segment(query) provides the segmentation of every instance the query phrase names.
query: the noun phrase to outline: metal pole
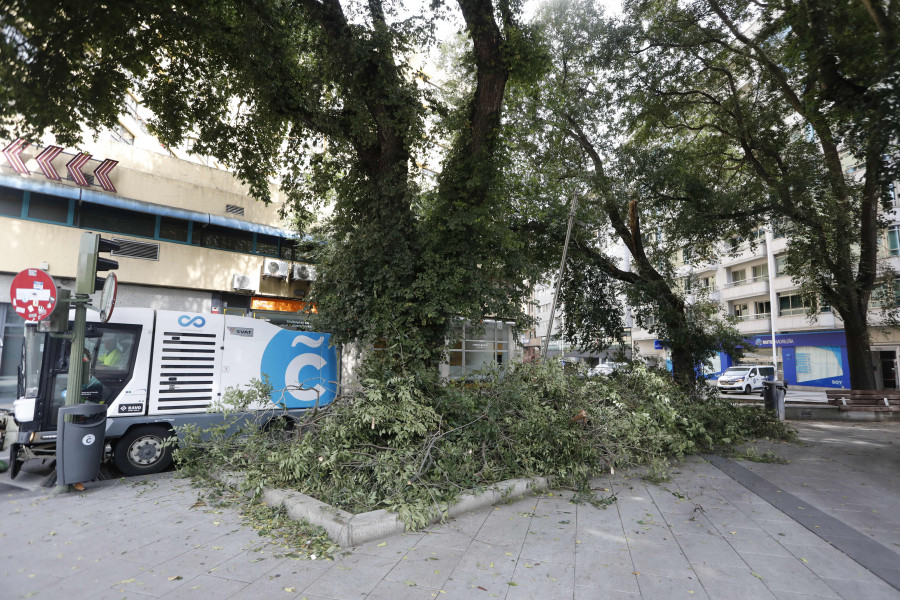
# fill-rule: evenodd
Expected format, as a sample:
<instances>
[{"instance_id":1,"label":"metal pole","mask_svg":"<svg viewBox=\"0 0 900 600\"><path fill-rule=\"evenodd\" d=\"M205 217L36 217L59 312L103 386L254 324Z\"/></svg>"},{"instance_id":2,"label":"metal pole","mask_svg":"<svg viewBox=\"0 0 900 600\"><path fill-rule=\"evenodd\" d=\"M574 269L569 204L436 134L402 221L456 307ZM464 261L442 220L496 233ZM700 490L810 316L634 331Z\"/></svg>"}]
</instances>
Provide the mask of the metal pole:
<instances>
[{"instance_id":1,"label":"metal pole","mask_svg":"<svg viewBox=\"0 0 900 600\"><path fill-rule=\"evenodd\" d=\"M774 238L774 227L771 221L767 224L765 232L767 260L770 306L771 340L772 338L772 356L775 373L775 379L778 379L778 367L776 337L776 317L778 308L777 303L777 296L774 283L776 275L775 270L776 268L774 255L772 249Z\"/></svg>"},{"instance_id":2,"label":"metal pole","mask_svg":"<svg viewBox=\"0 0 900 600\"><path fill-rule=\"evenodd\" d=\"M552 332L554 318L560 289L565 267L567 252L573 226L577 201L577 197L573 195L568 220L567 230L562 257L553 300L551 307L549 322L547 326L547 331L544 340L542 352L542 358L547 356L550 337Z\"/></svg>"}]
</instances>

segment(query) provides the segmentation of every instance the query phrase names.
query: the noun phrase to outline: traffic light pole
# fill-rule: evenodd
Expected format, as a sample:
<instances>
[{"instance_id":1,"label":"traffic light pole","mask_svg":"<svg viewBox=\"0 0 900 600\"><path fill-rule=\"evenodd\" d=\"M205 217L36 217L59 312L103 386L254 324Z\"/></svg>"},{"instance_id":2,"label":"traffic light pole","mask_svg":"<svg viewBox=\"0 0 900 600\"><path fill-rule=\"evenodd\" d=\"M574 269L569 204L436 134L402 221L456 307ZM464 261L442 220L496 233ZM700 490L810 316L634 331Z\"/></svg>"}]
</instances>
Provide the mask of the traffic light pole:
<instances>
[{"instance_id":1,"label":"traffic light pole","mask_svg":"<svg viewBox=\"0 0 900 600\"><path fill-rule=\"evenodd\" d=\"M79 252L76 277L75 294L71 301L75 311L72 332L64 336L70 340L70 353L65 405L68 406L82 403L82 388L87 382L91 361L85 368L84 354L87 306L92 302L90 296L97 288L97 269L106 270L117 268L118 264L114 261L98 257L98 253L118 249L118 245L103 239L97 234L87 232L82 235ZM54 488L54 493L65 493L71 490L69 485L59 485ZM72 418L66 415L66 419Z\"/></svg>"}]
</instances>

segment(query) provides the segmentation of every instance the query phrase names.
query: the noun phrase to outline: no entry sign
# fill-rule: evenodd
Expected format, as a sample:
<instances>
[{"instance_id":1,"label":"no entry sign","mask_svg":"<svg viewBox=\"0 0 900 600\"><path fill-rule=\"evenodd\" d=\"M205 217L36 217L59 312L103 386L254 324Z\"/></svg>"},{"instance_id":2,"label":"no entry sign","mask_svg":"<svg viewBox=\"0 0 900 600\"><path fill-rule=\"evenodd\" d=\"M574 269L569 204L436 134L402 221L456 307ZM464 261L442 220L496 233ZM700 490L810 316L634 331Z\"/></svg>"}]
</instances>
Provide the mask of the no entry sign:
<instances>
[{"instance_id":1,"label":"no entry sign","mask_svg":"<svg viewBox=\"0 0 900 600\"><path fill-rule=\"evenodd\" d=\"M40 321L50 316L57 302L57 288L52 278L45 272L39 269L26 269L17 274L13 280L10 290L11 303L16 313L27 321Z\"/></svg>"}]
</instances>

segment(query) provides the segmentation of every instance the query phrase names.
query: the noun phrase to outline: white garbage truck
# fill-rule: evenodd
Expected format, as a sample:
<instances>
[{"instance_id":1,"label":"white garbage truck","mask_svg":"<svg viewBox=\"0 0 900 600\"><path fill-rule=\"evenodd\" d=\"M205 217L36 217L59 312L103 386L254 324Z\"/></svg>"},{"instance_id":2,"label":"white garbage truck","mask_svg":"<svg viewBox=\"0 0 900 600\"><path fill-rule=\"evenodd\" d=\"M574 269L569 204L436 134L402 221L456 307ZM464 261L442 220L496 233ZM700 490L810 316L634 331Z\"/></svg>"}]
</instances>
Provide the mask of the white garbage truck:
<instances>
[{"instance_id":1,"label":"white garbage truck","mask_svg":"<svg viewBox=\"0 0 900 600\"><path fill-rule=\"evenodd\" d=\"M261 320L240 316L133 308L116 308L111 319L104 324L88 316L83 359L91 377L82 388L82 401L107 404L105 456L126 476L160 472L172 464L171 445L163 443L179 426L190 425L207 428L223 422L225 414L207 410L220 403L228 388L246 388L253 378L268 382L273 390L269 399L250 405L250 415L264 419L298 415L311 408L330 404L339 393L341 366L339 348L331 345L330 334L285 329ZM25 460L55 457L58 409L65 404L70 350L70 341L39 331L35 324L26 325L26 335L18 377L18 391L14 406L14 423L8 424L11 476L15 477Z\"/></svg>"}]
</instances>

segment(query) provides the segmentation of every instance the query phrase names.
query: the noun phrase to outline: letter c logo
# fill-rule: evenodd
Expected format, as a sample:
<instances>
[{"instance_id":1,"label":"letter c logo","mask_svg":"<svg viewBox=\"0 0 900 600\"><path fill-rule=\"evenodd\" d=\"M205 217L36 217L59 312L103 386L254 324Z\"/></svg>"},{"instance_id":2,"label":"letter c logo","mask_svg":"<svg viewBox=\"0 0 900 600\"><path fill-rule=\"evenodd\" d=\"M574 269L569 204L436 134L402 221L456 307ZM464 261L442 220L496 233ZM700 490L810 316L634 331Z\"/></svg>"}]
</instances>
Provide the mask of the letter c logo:
<instances>
[{"instance_id":1,"label":"letter c logo","mask_svg":"<svg viewBox=\"0 0 900 600\"><path fill-rule=\"evenodd\" d=\"M204 318L200 316L191 317L188 315L182 315L177 320L179 325L186 327L192 325L198 328L202 328L206 322Z\"/></svg>"}]
</instances>

